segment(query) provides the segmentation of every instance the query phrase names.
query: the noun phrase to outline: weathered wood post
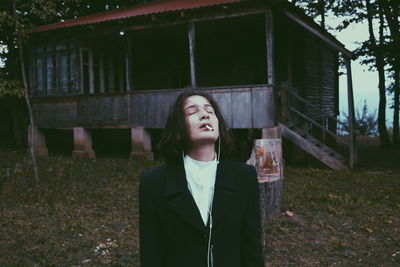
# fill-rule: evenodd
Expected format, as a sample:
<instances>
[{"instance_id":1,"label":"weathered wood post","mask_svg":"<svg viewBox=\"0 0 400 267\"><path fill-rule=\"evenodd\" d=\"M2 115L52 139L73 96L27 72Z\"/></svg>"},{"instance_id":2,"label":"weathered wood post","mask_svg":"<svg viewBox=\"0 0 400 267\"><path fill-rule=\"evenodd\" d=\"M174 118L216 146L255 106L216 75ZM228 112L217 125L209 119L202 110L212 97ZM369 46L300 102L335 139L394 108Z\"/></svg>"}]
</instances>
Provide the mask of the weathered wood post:
<instances>
[{"instance_id":1,"label":"weathered wood post","mask_svg":"<svg viewBox=\"0 0 400 267\"><path fill-rule=\"evenodd\" d=\"M254 165L257 171L259 186L260 208L260 214L262 226L262 240L265 246L266 239L265 234L265 226L268 221L281 211L283 180L282 142L280 128L278 127L273 127L269 128L263 128L262 135L263 139L258 139L254 141L254 145L251 157L246 163Z\"/></svg>"}]
</instances>

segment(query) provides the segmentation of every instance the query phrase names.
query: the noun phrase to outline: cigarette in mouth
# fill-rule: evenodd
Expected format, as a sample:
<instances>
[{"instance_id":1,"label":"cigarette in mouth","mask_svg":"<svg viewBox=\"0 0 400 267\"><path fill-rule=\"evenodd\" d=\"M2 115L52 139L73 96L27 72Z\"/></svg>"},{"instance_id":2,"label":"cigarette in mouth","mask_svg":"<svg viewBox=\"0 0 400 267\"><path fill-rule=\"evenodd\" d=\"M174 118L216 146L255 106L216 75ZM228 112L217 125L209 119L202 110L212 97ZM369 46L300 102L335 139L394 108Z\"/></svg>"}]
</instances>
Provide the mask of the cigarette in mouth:
<instances>
[{"instance_id":1,"label":"cigarette in mouth","mask_svg":"<svg viewBox=\"0 0 400 267\"><path fill-rule=\"evenodd\" d=\"M211 126L207 125L204 126L209 130L214 131L214 130Z\"/></svg>"}]
</instances>

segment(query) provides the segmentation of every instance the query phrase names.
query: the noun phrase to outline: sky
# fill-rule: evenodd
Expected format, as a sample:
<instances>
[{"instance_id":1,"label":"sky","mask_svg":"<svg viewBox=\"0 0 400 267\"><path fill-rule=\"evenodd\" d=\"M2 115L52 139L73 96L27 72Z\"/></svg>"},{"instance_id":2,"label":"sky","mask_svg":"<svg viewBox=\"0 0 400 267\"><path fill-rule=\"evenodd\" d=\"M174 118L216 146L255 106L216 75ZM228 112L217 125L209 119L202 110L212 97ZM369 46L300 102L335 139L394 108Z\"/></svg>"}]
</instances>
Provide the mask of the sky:
<instances>
[{"instance_id":1,"label":"sky","mask_svg":"<svg viewBox=\"0 0 400 267\"><path fill-rule=\"evenodd\" d=\"M378 73L375 71L369 71L368 66L360 64L360 60L353 60L351 65L352 69L353 89L355 109L361 110L365 101L366 101L369 113L376 112L376 117L378 112L379 99L378 82ZM340 32L334 32L330 31L339 41L343 43L348 50L353 51L359 46L355 42L361 42L368 39L368 27L366 23L358 23L350 26L346 29ZM339 106L341 114L341 119L344 119L343 112L348 114L347 95L347 76L342 74L339 78ZM387 104L386 114L388 127L392 127L393 117L393 109L388 108L392 101L392 97L387 95ZM339 20L335 18L327 18L327 24L332 26L338 24ZM346 72L345 70L341 70L342 72Z\"/></svg>"}]
</instances>

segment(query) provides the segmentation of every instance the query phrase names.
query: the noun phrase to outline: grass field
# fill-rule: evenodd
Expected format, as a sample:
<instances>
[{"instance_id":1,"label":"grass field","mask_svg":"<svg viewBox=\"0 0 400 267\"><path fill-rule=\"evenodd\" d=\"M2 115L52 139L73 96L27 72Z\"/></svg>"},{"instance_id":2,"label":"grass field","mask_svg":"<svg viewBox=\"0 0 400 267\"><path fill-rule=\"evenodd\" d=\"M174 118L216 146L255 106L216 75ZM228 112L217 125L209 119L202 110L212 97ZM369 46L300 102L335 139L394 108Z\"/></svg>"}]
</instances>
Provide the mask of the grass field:
<instances>
[{"instance_id":1,"label":"grass field","mask_svg":"<svg viewBox=\"0 0 400 267\"><path fill-rule=\"evenodd\" d=\"M63 156L51 156L39 159L41 180L39 184L32 180L29 159L24 152L0 152L1 215L0 220L0 266L96 266L103 265L126 266L139 266L137 189L139 172L160 164L139 159L100 158L95 160L74 159ZM267 266L400 266L400 168L396 162L400 157L398 152L383 151L375 149L360 150L361 169L353 172L336 172L325 169L285 168L283 211L294 213L282 213L271 221L267 228L268 240L265 250Z\"/></svg>"}]
</instances>

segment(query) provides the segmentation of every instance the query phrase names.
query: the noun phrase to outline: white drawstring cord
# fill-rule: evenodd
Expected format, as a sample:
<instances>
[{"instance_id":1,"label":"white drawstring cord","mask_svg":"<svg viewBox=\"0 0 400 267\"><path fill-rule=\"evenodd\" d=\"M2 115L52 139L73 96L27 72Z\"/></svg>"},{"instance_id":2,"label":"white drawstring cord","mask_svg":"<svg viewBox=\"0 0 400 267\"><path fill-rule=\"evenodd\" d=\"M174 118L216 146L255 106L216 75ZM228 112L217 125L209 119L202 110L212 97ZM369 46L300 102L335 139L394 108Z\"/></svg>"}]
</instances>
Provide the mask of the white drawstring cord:
<instances>
[{"instance_id":1,"label":"white drawstring cord","mask_svg":"<svg viewBox=\"0 0 400 267\"><path fill-rule=\"evenodd\" d=\"M212 219L212 208L215 190L214 188L212 199L210 205L211 203L209 210L209 223L210 221L209 232L208 244L207 255L207 266L209 267L213 267L213 256L211 243L212 233L213 220ZM217 160L217 164L219 164L220 155L221 143L221 139L219 136L218 141L218 149ZM182 157L184 163L184 151L182 151Z\"/></svg>"},{"instance_id":2,"label":"white drawstring cord","mask_svg":"<svg viewBox=\"0 0 400 267\"><path fill-rule=\"evenodd\" d=\"M210 222L209 233L208 245L207 258L207 266L209 267L213 267L213 256L211 244L212 230L212 223L213 225L212 218L212 205L211 208L209 212L209 218ZM210 258L211 256L211 260L210 262Z\"/></svg>"}]
</instances>

